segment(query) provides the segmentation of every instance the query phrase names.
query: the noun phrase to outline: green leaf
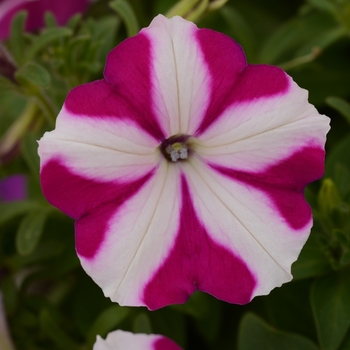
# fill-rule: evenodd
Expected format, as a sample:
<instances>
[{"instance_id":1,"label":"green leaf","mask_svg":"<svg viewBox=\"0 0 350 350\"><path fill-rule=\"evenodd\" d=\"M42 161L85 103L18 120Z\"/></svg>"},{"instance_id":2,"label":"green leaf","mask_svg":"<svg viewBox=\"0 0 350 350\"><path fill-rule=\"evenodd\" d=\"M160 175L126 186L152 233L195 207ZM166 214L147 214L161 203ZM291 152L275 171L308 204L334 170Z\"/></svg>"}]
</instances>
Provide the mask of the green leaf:
<instances>
[{"instance_id":1,"label":"green leaf","mask_svg":"<svg viewBox=\"0 0 350 350\"><path fill-rule=\"evenodd\" d=\"M284 24L278 29L267 39L260 52L259 62L266 63L280 63L287 59L289 60L293 51L309 40L311 40L316 36L323 33L330 28L334 28L334 21L326 15L321 13L317 14L313 14L308 16L294 18Z\"/></svg>"},{"instance_id":2,"label":"green leaf","mask_svg":"<svg viewBox=\"0 0 350 350\"><path fill-rule=\"evenodd\" d=\"M337 350L349 350L350 348L350 330L349 330L346 336L339 349Z\"/></svg>"},{"instance_id":3,"label":"green leaf","mask_svg":"<svg viewBox=\"0 0 350 350\"><path fill-rule=\"evenodd\" d=\"M3 224L17 216L24 214L32 210L38 209L42 207L42 204L39 203L34 201L28 201L22 201L6 203L1 203L0 206L0 225Z\"/></svg>"},{"instance_id":4,"label":"green leaf","mask_svg":"<svg viewBox=\"0 0 350 350\"><path fill-rule=\"evenodd\" d=\"M171 308L163 308L152 312L152 324L155 329L157 334L161 334L168 337L173 340L181 346L184 346L186 342L186 319L184 315L176 311Z\"/></svg>"},{"instance_id":5,"label":"green leaf","mask_svg":"<svg viewBox=\"0 0 350 350\"><path fill-rule=\"evenodd\" d=\"M138 314L133 323L133 332L136 333L141 333L150 334L152 333L152 329L151 322L147 314L143 312L139 313L141 314Z\"/></svg>"},{"instance_id":6,"label":"green leaf","mask_svg":"<svg viewBox=\"0 0 350 350\"><path fill-rule=\"evenodd\" d=\"M295 54L296 57L301 56L309 54L315 49L320 50L324 50L337 41L342 38L347 36L347 32L345 28L337 26L326 31L325 31L314 37L299 48Z\"/></svg>"},{"instance_id":7,"label":"green leaf","mask_svg":"<svg viewBox=\"0 0 350 350\"><path fill-rule=\"evenodd\" d=\"M26 255L26 256L16 254L8 260L9 265L14 269L19 269L24 268L27 266L36 264L52 259L58 258L62 259L62 255L64 252L64 242L50 241L48 242L40 243L35 250L35 254Z\"/></svg>"},{"instance_id":8,"label":"green leaf","mask_svg":"<svg viewBox=\"0 0 350 350\"><path fill-rule=\"evenodd\" d=\"M13 276L4 276L1 282L1 290L3 297L3 303L4 301L6 311L10 314L14 313L18 304L19 295L15 280L14 280Z\"/></svg>"},{"instance_id":9,"label":"green leaf","mask_svg":"<svg viewBox=\"0 0 350 350\"><path fill-rule=\"evenodd\" d=\"M300 255L298 259L292 266L292 273L294 280L313 277L323 275L330 272L331 268L329 264L328 260L325 255L321 250L321 248L318 243L314 234L311 235L307 242L303 248Z\"/></svg>"},{"instance_id":10,"label":"green leaf","mask_svg":"<svg viewBox=\"0 0 350 350\"><path fill-rule=\"evenodd\" d=\"M275 288L267 297L263 297L261 301L265 310L266 320L271 326L282 331L290 332L304 336L311 339L317 339L316 328L315 330L311 306L309 298L312 281L311 279L303 279L284 284L281 288Z\"/></svg>"},{"instance_id":11,"label":"green leaf","mask_svg":"<svg viewBox=\"0 0 350 350\"><path fill-rule=\"evenodd\" d=\"M314 7L322 11L329 12L327 13L335 14L337 9L336 8L334 4L331 1L327 0L307 0L308 3Z\"/></svg>"},{"instance_id":12,"label":"green leaf","mask_svg":"<svg viewBox=\"0 0 350 350\"><path fill-rule=\"evenodd\" d=\"M342 115L343 115L346 121L350 124L350 104L342 98L330 96L326 99L326 103L330 106L334 108L336 110Z\"/></svg>"},{"instance_id":13,"label":"green leaf","mask_svg":"<svg viewBox=\"0 0 350 350\"><path fill-rule=\"evenodd\" d=\"M105 59L110 50L115 46L115 38L121 23L121 21L115 16L106 16L100 19L96 20L94 35L94 39L101 43L99 47L98 54L98 60L104 64Z\"/></svg>"},{"instance_id":14,"label":"green leaf","mask_svg":"<svg viewBox=\"0 0 350 350\"><path fill-rule=\"evenodd\" d=\"M72 30L68 28L56 27L58 28L51 28L47 29L34 41L32 45L29 49L26 55L26 60L30 61L31 60L32 60L37 53L44 48L45 48L54 41L58 39L70 36L74 33L73 32Z\"/></svg>"},{"instance_id":15,"label":"green leaf","mask_svg":"<svg viewBox=\"0 0 350 350\"><path fill-rule=\"evenodd\" d=\"M201 317L195 320L194 321L196 327L204 339L208 342L214 343L218 338L222 325L223 308L223 304L218 300L210 295L203 293L197 293L204 296L201 301L206 301L206 305L202 304L202 309L204 309L205 314Z\"/></svg>"},{"instance_id":16,"label":"green leaf","mask_svg":"<svg viewBox=\"0 0 350 350\"><path fill-rule=\"evenodd\" d=\"M30 213L23 218L18 229L16 237L16 247L19 254L23 255L27 255L31 253L36 247L39 242L40 238L42 234L45 222L49 213L49 209L41 209Z\"/></svg>"},{"instance_id":17,"label":"green leaf","mask_svg":"<svg viewBox=\"0 0 350 350\"><path fill-rule=\"evenodd\" d=\"M172 309L198 319L204 317L208 314L210 314L210 307L211 297L205 293L197 292L191 295L185 304L177 304L169 306Z\"/></svg>"},{"instance_id":18,"label":"green leaf","mask_svg":"<svg viewBox=\"0 0 350 350\"><path fill-rule=\"evenodd\" d=\"M49 74L46 69L37 63L33 62L29 62L24 65L18 70L16 71L15 76L18 81L22 83L28 83L28 82L38 87L47 87L50 85L51 79Z\"/></svg>"},{"instance_id":19,"label":"green leaf","mask_svg":"<svg viewBox=\"0 0 350 350\"><path fill-rule=\"evenodd\" d=\"M350 326L350 276L349 271L346 270L342 272L329 274L316 280L311 290L311 302L319 340L323 350L334 350L338 348Z\"/></svg>"},{"instance_id":20,"label":"green leaf","mask_svg":"<svg viewBox=\"0 0 350 350\"><path fill-rule=\"evenodd\" d=\"M126 25L128 37L130 37L136 35L139 31L139 27L137 19L135 14L132 8L128 2L123 0L114 0L109 3L109 6L121 17L125 24Z\"/></svg>"},{"instance_id":21,"label":"green leaf","mask_svg":"<svg viewBox=\"0 0 350 350\"><path fill-rule=\"evenodd\" d=\"M52 28L57 27L57 23L56 19L54 15L51 11L47 11L46 13L45 11L44 17L45 23L47 28Z\"/></svg>"},{"instance_id":22,"label":"green leaf","mask_svg":"<svg viewBox=\"0 0 350 350\"><path fill-rule=\"evenodd\" d=\"M23 62L24 56L24 52L25 46L23 32L24 34L24 25L28 14L24 11L20 11L20 12L16 14L12 22L11 26L11 30L10 41L11 51L15 59L19 64Z\"/></svg>"},{"instance_id":23,"label":"green leaf","mask_svg":"<svg viewBox=\"0 0 350 350\"><path fill-rule=\"evenodd\" d=\"M350 188L350 180L349 182L350 176L350 172L343 164L337 163L335 166L335 176L334 180L337 187L342 198L345 198L349 192Z\"/></svg>"},{"instance_id":24,"label":"green leaf","mask_svg":"<svg viewBox=\"0 0 350 350\"><path fill-rule=\"evenodd\" d=\"M51 315L47 309L44 309L40 314L40 324L41 328L46 334L48 336L54 341L58 348L63 350L72 349L76 349L78 346L61 328Z\"/></svg>"},{"instance_id":25,"label":"green leaf","mask_svg":"<svg viewBox=\"0 0 350 350\"><path fill-rule=\"evenodd\" d=\"M341 164L341 165L346 167L346 169L350 170L350 151L349 153L350 145L350 135L344 138L339 142L328 152L326 162L325 177L335 178L335 173L337 164Z\"/></svg>"},{"instance_id":26,"label":"green leaf","mask_svg":"<svg viewBox=\"0 0 350 350\"><path fill-rule=\"evenodd\" d=\"M72 30L75 30L79 23L81 22L82 14L78 13L79 14L76 14L70 18L70 19L66 25L66 26Z\"/></svg>"},{"instance_id":27,"label":"green leaf","mask_svg":"<svg viewBox=\"0 0 350 350\"><path fill-rule=\"evenodd\" d=\"M340 264L344 266L349 264L350 262L350 251L348 251L344 253L341 258L340 263Z\"/></svg>"},{"instance_id":28,"label":"green leaf","mask_svg":"<svg viewBox=\"0 0 350 350\"><path fill-rule=\"evenodd\" d=\"M40 164L40 160L37 152L38 146L36 138L34 134L30 132L23 137L23 138L21 142L21 151L24 158L31 172L34 177L35 178L39 179Z\"/></svg>"},{"instance_id":29,"label":"green leaf","mask_svg":"<svg viewBox=\"0 0 350 350\"><path fill-rule=\"evenodd\" d=\"M280 331L270 326L257 316L251 313L248 313L244 315L239 327L238 344L238 350L255 350L259 349L278 350L318 350L318 347L310 340L297 334L289 333Z\"/></svg>"},{"instance_id":30,"label":"green leaf","mask_svg":"<svg viewBox=\"0 0 350 350\"><path fill-rule=\"evenodd\" d=\"M3 91L16 91L18 87L18 85L16 85L10 80L1 75L0 76L0 90Z\"/></svg>"},{"instance_id":31,"label":"green leaf","mask_svg":"<svg viewBox=\"0 0 350 350\"><path fill-rule=\"evenodd\" d=\"M116 305L113 305L102 312L95 321L92 326L88 333L87 344L88 344L88 348L92 348L92 346L96 340L96 336L99 335L104 338L111 331L117 328L118 325L126 318L129 313L129 311L127 308Z\"/></svg>"},{"instance_id":32,"label":"green leaf","mask_svg":"<svg viewBox=\"0 0 350 350\"><path fill-rule=\"evenodd\" d=\"M234 8L230 6L224 6L220 11L220 13L227 23L230 29L230 34L243 48L249 62L251 62L253 57L255 44L252 30L249 24L243 16Z\"/></svg>"}]
</instances>

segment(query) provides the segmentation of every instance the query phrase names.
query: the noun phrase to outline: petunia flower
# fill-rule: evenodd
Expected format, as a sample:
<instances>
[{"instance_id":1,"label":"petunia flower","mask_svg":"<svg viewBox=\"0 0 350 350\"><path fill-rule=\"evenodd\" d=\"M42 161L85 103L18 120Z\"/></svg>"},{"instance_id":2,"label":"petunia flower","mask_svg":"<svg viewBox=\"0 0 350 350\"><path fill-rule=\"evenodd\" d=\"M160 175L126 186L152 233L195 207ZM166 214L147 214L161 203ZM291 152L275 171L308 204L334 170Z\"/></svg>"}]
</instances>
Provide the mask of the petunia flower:
<instances>
[{"instance_id":1,"label":"petunia flower","mask_svg":"<svg viewBox=\"0 0 350 350\"><path fill-rule=\"evenodd\" d=\"M25 10L28 12L28 16L25 27L26 31L34 31L44 27L44 16L45 12L49 11L53 13L59 25L63 25L68 21L70 17L77 13L81 13L85 11L89 4L89 0L43 0L0 0L0 40L7 39L10 33L11 22L15 14L20 11Z\"/></svg>"},{"instance_id":2,"label":"petunia flower","mask_svg":"<svg viewBox=\"0 0 350 350\"><path fill-rule=\"evenodd\" d=\"M105 340L98 336L96 341L93 347L93 350L182 350L175 342L168 338L160 335L149 334L151 335L143 334L134 334L130 332L119 330L112 332L108 334Z\"/></svg>"},{"instance_id":3,"label":"petunia flower","mask_svg":"<svg viewBox=\"0 0 350 350\"><path fill-rule=\"evenodd\" d=\"M291 267L308 237L312 223L311 210L302 193L307 184L321 177L323 173L325 135L329 128L329 118L320 115L307 100L308 93L297 86L289 76L279 68L265 65L249 65L240 46L229 37L208 29L198 29L194 24L179 17L168 19L160 15L137 35L126 40L108 54L103 79L77 87L70 92L58 117L55 130L45 134L39 143L42 189L48 201L76 220L76 249L84 269L113 301L130 306L145 305L152 310L169 304L184 303L192 292L199 290L231 303L245 304L258 295L266 295L274 288L292 279Z\"/></svg>"},{"instance_id":4,"label":"petunia flower","mask_svg":"<svg viewBox=\"0 0 350 350\"><path fill-rule=\"evenodd\" d=\"M25 199L27 196L27 176L20 174L15 174L2 179L0 179L0 202L5 202L21 200Z\"/></svg>"}]
</instances>

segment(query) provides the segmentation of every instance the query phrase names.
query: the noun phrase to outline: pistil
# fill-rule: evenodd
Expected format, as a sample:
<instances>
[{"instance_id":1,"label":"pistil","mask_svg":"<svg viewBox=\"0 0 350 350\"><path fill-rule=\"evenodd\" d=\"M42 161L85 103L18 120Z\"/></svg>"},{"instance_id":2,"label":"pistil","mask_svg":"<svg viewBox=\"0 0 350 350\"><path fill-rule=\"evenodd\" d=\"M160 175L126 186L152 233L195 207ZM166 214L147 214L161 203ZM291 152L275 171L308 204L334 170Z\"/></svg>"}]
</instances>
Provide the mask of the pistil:
<instances>
[{"instance_id":1,"label":"pistil","mask_svg":"<svg viewBox=\"0 0 350 350\"><path fill-rule=\"evenodd\" d=\"M166 159L173 162L176 162L180 160L186 160L188 157L190 152L189 149L187 142L189 136L185 135L175 135L163 141L161 145L160 146L162 152Z\"/></svg>"}]
</instances>

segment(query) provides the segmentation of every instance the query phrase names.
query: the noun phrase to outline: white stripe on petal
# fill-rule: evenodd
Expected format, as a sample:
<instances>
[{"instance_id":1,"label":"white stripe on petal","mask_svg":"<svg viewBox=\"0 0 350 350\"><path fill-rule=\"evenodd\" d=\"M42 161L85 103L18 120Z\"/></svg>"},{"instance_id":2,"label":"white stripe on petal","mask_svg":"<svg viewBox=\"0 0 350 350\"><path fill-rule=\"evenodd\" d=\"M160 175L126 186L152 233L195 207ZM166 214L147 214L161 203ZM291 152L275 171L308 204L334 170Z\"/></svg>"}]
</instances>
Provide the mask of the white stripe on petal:
<instances>
[{"instance_id":1,"label":"white stripe on petal","mask_svg":"<svg viewBox=\"0 0 350 350\"><path fill-rule=\"evenodd\" d=\"M164 129L169 132L169 136L179 134L193 134L202 119L210 100L209 96L211 92L210 87L210 75L197 40L195 34L198 29L192 22L186 21L180 17L174 17L169 20L162 16L157 16L148 28L143 29L142 33L146 34L151 41L152 51L152 60L153 78L152 76L154 108L159 120L164 124Z\"/></svg>"},{"instance_id":2,"label":"white stripe on petal","mask_svg":"<svg viewBox=\"0 0 350 350\"><path fill-rule=\"evenodd\" d=\"M142 176L157 166L162 156L155 140L138 126L131 121L108 117L102 118L75 116L71 114L63 107L59 115L55 130L45 134L39 142L39 154L42 160L46 162L54 158L59 158L75 173L91 179L104 181L115 180L128 181Z\"/></svg>"},{"instance_id":3,"label":"white stripe on petal","mask_svg":"<svg viewBox=\"0 0 350 350\"><path fill-rule=\"evenodd\" d=\"M138 306L143 305L142 296L144 285L148 282L155 271L165 259L174 243L179 225L180 206L181 196L179 170L176 165L163 161L157 171L156 175L146 183L131 199L127 200L110 221L106 237L99 252L92 260L81 257L82 265L87 272L103 290L105 295L122 305Z\"/></svg>"},{"instance_id":4,"label":"white stripe on petal","mask_svg":"<svg viewBox=\"0 0 350 350\"><path fill-rule=\"evenodd\" d=\"M290 268L292 263L296 260L300 251L308 236L311 225L311 221L297 232L289 227L280 216L267 196L261 192L224 177L195 158L191 158L188 163L184 163L184 167L192 195L194 206L199 219L207 230L212 239L221 244L243 259L252 273L258 278L257 285L253 295L267 295L273 288L291 280Z\"/></svg>"},{"instance_id":5,"label":"white stripe on petal","mask_svg":"<svg viewBox=\"0 0 350 350\"><path fill-rule=\"evenodd\" d=\"M315 146L324 147L325 135L329 128L329 118L319 115L317 111L307 100L307 91L298 87L292 80L290 88L286 94L265 98L261 98L251 101L233 105L205 132L194 142L193 150L207 161L214 164L246 171L260 171L279 160L284 158L297 150L307 146Z\"/></svg>"}]
</instances>

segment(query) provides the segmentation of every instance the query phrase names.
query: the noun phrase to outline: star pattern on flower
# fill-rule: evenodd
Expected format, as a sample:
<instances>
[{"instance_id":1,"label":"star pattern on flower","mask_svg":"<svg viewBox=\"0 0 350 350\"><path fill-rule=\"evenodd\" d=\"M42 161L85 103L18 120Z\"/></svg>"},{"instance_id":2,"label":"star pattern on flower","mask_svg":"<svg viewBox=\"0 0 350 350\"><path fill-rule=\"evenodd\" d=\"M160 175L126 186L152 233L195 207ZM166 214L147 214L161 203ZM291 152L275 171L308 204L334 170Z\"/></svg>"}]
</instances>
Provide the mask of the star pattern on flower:
<instances>
[{"instance_id":1,"label":"star pattern on flower","mask_svg":"<svg viewBox=\"0 0 350 350\"><path fill-rule=\"evenodd\" d=\"M76 220L76 249L84 269L112 300L122 305L145 306L152 310L171 304L183 303L198 289L230 303L245 304L255 296L268 294L273 288L291 280L291 267L308 237L312 223L311 209L305 200L303 192L306 185L322 176L324 169L324 144L329 125L328 118L320 115L308 101L308 92L302 89L280 68L264 65L249 65L240 46L229 37L208 29L198 29L194 24L179 17L168 19L160 15L137 35L124 41L108 54L103 79L77 87L70 92L58 117L55 130L45 134L38 144L41 160L41 181L44 194L51 203Z\"/></svg>"}]
</instances>

